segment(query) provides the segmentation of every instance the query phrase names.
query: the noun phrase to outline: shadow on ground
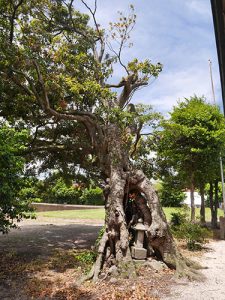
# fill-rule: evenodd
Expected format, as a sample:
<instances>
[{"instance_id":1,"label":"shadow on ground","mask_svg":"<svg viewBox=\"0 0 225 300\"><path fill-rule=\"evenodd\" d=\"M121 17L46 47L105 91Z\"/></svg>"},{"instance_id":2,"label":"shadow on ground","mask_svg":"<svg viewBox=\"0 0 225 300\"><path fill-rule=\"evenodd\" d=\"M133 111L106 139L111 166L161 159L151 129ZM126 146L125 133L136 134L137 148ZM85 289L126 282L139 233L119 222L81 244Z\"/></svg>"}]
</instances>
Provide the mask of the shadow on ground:
<instances>
[{"instance_id":1,"label":"shadow on ground","mask_svg":"<svg viewBox=\"0 0 225 300\"><path fill-rule=\"evenodd\" d=\"M80 225L76 224L72 224L68 225L45 225L25 226L20 229L13 230L7 235L0 235L0 252L5 251L15 251L18 253L27 253L33 257L41 255L49 255L51 251L57 248L70 249L74 248L79 249L90 248L94 243L96 239L101 226Z\"/></svg>"},{"instance_id":2,"label":"shadow on ground","mask_svg":"<svg viewBox=\"0 0 225 300\"><path fill-rule=\"evenodd\" d=\"M47 279L35 281L33 275L45 268L57 251L66 251L70 250L89 249L94 244L101 226L81 225L77 224L61 225L55 225L51 224L43 225L36 224L34 225L28 225L21 227L21 229L12 230L8 235L0 235L0 257L1 261L0 268L0 299L9 300L27 300L32 298L25 293L27 286L33 284L36 289L36 285L44 284L43 290L50 284ZM52 297L38 296L31 299L68 299L62 295L60 298L60 290ZM90 299L90 297L80 296L76 299ZM73 293L82 294L77 290L73 290ZM77 287L73 287L73 289L77 289Z\"/></svg>"}]
</instances>

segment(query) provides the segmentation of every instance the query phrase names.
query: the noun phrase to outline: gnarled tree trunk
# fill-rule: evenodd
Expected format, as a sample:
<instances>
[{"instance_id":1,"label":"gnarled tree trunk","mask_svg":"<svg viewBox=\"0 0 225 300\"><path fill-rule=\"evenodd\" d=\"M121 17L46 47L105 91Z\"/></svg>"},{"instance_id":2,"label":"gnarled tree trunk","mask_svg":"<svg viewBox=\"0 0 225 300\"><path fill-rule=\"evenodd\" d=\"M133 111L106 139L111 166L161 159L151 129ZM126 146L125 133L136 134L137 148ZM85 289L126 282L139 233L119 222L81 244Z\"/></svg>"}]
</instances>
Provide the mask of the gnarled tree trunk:
<instances>
[{"instance_id":1,"label":"gnarled tree trunk","mask_svg":"<svg viewBox=\"0 0 225 300\"><path fill-rule=\"evenodd\" d=\"M183 257L178 251L159 201L158 197L149 180L141 170L134 170L129 164L128 155L116 126L111 128L109 136L109 163L110 169L108 173L109 177L109 183L107 195L105 226L105 232L99 245L97 261L91 273L91 277L97 280L102 269L107 269L113 265L117 266L119 270L125 271L128 277L135 276L135 267L131 253L130 246L130 226L132 221L132 216L127 216L127 207L129 194L135 192L136 196L133 200L138 213L142 218L146 229L145 234L145 246L147 250L148 256L154 256L166 263L170 267L176 269L178 275L182 275L193 278L198 277L195 270L193 270L194 264Z\"/></svg>"}]
</instances>

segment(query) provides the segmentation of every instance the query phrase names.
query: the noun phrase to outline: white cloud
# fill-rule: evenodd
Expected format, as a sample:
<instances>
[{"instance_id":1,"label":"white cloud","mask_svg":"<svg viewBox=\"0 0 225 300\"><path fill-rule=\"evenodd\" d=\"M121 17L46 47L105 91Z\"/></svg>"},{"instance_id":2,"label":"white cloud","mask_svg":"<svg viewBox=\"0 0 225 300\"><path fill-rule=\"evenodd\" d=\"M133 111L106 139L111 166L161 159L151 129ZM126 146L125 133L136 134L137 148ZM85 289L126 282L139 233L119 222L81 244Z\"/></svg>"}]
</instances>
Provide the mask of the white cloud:
<instances>
[{"instance_id":1,"label":"white cloud","mask_svg":"<svg viewBox=\"0 0 225 300\"><path fill-rule=\"evenodd\" d=\"M153 105L156 109L164 113L170 111L174 105L176 105L177 101L192 96L195 94L200 97L204 95L209 102L212 102L212 95L211 86L208 68L207 63L205 68L200 68L193 66L185 70L179 70L169 71L161 74L159 78L152 85L136 94L135 98L135 102L142 102ZM217 103L219 106L221 104L219 90L216 84L216 93ZM217 77L216 83L220 80Z\"/></svg>"},{"instance_id":2,"label":"white cloud","mask_svg":"<svg viewBox=\"0 0 225 300\"><path fill-rule=\"evenodd\" d=\"M195 0L188 0L190 1L186 1L186 3L185 3L189 9L205 18L209 18L211 16L208 8L209 4L209 1Z\"/></svg>"},{"instance_id":3,"label":"white cloud","mask_svg":"<svg viewBox=\"0 0 225 300\"><path fill-rule=\"evenodd\" d=\"M118 10L127 11L130 3L134 4L135 10L137 14L137 23L132 38L135 46L131 49L126 49L123 56L124 60L130 60L136 57L141 59L148 58L155 62L160 61L164 66L164 70L157 80L150 86L138 92L134 97L134 101L154 104L158 110L165 112L171 110L172 106L176 104L177 100L192 96L195 92L198 96L204 95L210 100L212 97L209 74L208 59L210 58L213 63L213 72L215 88L217 100L221 103L220 81L218 67L210 0L150 0L146 1L134 0L124 0L104 1L99 0L97 16L100 24L106 26L111 19L116 19ZM119 80L124 74L120 68L116 68L115 80ZM91 4L94 0L88 0Z\"/></svg>"}]
</instances>

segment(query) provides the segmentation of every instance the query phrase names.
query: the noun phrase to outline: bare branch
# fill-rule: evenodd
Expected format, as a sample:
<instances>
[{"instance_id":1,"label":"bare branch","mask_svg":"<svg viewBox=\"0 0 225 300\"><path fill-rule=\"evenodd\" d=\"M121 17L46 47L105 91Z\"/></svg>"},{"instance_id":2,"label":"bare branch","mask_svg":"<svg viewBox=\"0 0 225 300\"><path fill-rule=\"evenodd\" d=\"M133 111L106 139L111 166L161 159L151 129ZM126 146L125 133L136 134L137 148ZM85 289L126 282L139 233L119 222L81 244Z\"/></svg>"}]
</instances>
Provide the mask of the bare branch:
<instances>
[{"instance_id":1,"label":"bare branch","mask_svg":"<svg viewBox=\"0 0 225 300\"><path fill-rule=\"evenodd\" d=\"M30 86L32 92L39 101L39 96L37 91L32 81L29 77L28 75L21 71L11 68L10 70L14 73L15 73L24 77L27 81Z\"/></svg>"},{"instance_id":2,"label":"bare branch","mask_svg":"<svg viewBox=\"0 0 225 300\"><path fill-rule=\"evenodd\" d=\"M88 10L92 16L96 30L98 34L98 36L100 43L100 50L98 55L97 50L95 46L94 46L93 50L95 57L99 63L102 61L105 50L105 41L99 28L99 25L96 18L97 4L97 0L95 0L94 9L93 11L90 6L83 0L80 1L85 5L85 6Z\"/></svg>"},{"instance_id":3,"label":"bare branch","mask_svg":"<svg viewBox=\"0 0 225 300\"><path fill-rule=\"evenodd\" d=\"M14 36L14 30L16 15L17 11L21 5L22 5L24 0L21 0L17 3L19 4L14 5L14 4L11 0L11 4L13 8L12 16L10 16L10 35L9 39L11 45L12 44Z\"/></svg>"},{"instance_id":4,"label":"bare branch","mask_svg":"<svg viewBox=\"0 0 225 300\"><path fill-rule=\"evenodd\" d=\"M97 4L97 0L95 0L95 6L93 11L90 6L83 0L81 0L81 1L89 11L91 14L93 18L94 23L100 39L102 40L102 36L100 31L99 28L99 24L97 22L96 18L95 14L96 16Z\"/></svg>"},{"instance_id":5,"label":"bare branch","mask_svg":"<svg viewBox=\"0 0 225 300\"><path fill-rule=\"evenodd\" d=\"M133 12L133 7L131 7L132 11L132 13L127 16L122 16L124 15L120 12L119 11L120 16L119 21L115 23L110 23L111 27L111 32L113 40L118 44L118 48L116 51L115 49L110 42L106 43L110 50L114 53L118 60L120 64L125 70L128 76L130 73L126 66L122 61L122 56L121 58L122 51L130 37L130 33L133 29L135 25L135 22L136 16Z\"/></svg>"},{"instance_id":6,"label":"bare branch","mask_svg":"<svg viewBox=\"0 0 225 300\"><path fill-rule=\"evenodd\" d=\"M33 135L33 138L31 142L27 145L28 147L32 146L35 142L37 138L39 129L42 127L46 126L47 125L53 125L56 123L54 122L50 122L48 121L43 124L40 124L36 126L35 131Z\"/></svg>"},{"instance_id":7,"label":"bare branch","mask_svg":"<svg viewBox=\"0 0 225 300\"><path fill-rule=\"evenodd\" d=\"M110 42L106 42L106 43L110 50L114 53L118 60L120 64L125 70L128 75L129 75L129 72L127 68L123 63L121 59L121 52L122 48L120 43L120 49L119 53L115 51Z\"/></svg>"}]
</instances>

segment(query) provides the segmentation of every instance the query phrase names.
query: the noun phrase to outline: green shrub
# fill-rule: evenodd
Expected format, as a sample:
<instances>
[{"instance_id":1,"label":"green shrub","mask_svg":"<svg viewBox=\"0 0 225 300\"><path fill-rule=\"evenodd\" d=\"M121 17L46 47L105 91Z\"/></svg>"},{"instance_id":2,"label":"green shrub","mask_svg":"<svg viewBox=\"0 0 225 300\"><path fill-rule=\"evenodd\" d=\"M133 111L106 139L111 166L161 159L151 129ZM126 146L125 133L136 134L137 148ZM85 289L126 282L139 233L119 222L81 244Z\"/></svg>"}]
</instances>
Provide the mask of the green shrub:
<instances>
[{"instance_id":1,"label":"green shrub","mask_svg":"<svg viewBox=\"0 0 225 300\"><path fill-rule=\"evenodd\" d=\"M104 205L104 198L102 189L98 187L94 188L87 189L84 189L82 195L82 201L84 204L91 205Z\"/></svg>"},{"instance_id":2,"label":"green shrub","mask_svg":"<svg viewBox=\"0 0 225 300\"><path fill-rule=\"evenodd\" d=\"M180 225L172 227L172 231L175 237L179 239L183 239L185 240L187 244L187 248L192 251L201 249L202 248L202 244L205 243L206 239L207 238L211 236L211 232L206 228L201 227L199 224L188 222L186 221Z\"/></svg>"},{"instance_id":3,"label":"green shrub","mask_svg":"<svg viewBox=\"0 0 225 300\"><path fill-rule=\"evenodd\" d=\"M39 181L36 186L34 190L31 188L23 192L27 194L27 198L39 198L43 199L43 202L47 203L70 204L76 204L99 205L104 205L104 200L103 193L102 189L98 187L94 188L84 188L84 184L73 184L72 186L72 181L67 181L61 177L57 178L53 178L54 180L50 181L51 177L43 181ZM32 202L36 201L34 199Z\"/></svg>"},{"instance_id":4,"label":"green shrub","mask_svg":"<svg viewBox=\"0 0 225 300\"><path fill-rule=\"evenodd\" d=\"M187 241L186 242L187 248L192 251L201 249L202 248L202 244L205 243L206 239L207 238L211 236L211 232L207 228L203 227L199 224L190 222L188 218L189 214L189 209L187 206L183 206L183 210L170 214L172 215L171 220L171 228L173 235L178 239Z\"/></svg>"},{"instance_id":5,"label":"green shrub","mask_svg":"<svg viewBox=\"0 0 225 300\"><path fill-rule=\"evenodd\" d=\"M93 251L89 250L77 250L79 249L73 250L57 249L53 252L49 265L49 267L58 271L63 272L68 268L72 269L79 268L86 272L90 269L93 263L96 259L97 254Z\"/></svg>"},{"instance_id":6,"label":"green shrub","mask_svg":"<svg viewBox=\"0 0 225 300\"><path fill-rule=\"evenodd\" d=\"M88 250L81 252L75 255L75 259L80 262L87 264L92 264L96 260L96 256L97 256L96 252Z\"/></svg>"},{"instance_id":7,"label":"green shrub","mask_svg":"<svg viewBox=\"0 0 225 300\"><path fill-rule=\"evenodd\" d=\"M171 225L172 227L176 226L180 226L182 224L187 221L187 219L188 215L186 211L179 211L177 212L171 213Z\"/></svg>"},{"instance_id":8,"label":"green shrub","mask_svg":"<svg viewBox=\"0 0 225 300\"><path fill-rule=\"evenodd\" d=\"M81 199L82 191L79 189L77 189L72 186L68 187L67 186L62 178L58 179L55 185L49 192L50 193L49 198L50 202L54 203L58 203L63 204L63 203L70 204L83 204L82 197Z\"/></svg>"},{"instance_id":9,"label":"green shrub","mask_svg":"<svg viewBox=\"0 0 225 300\"><path fill-rule=\"evenodd\" d=\"M20 191L19 196L22 200L27 201L31 203L32 202L40 203L43 202L43 199L39 197L38 196L38 192L36 188L37 187L25 187Z\"/></svg>"}]
</instances>

